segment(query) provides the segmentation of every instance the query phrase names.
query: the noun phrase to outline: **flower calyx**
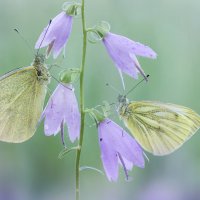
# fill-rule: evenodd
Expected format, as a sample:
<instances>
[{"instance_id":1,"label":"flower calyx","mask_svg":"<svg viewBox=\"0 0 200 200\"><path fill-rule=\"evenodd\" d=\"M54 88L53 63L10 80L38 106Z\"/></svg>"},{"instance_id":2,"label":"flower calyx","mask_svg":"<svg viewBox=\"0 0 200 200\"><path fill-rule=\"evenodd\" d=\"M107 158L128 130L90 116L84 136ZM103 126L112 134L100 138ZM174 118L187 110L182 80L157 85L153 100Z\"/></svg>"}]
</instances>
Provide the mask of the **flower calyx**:
<instances>
[{"instance_id":1,"label":"flower calyx","mask_svg":"<svg viewBox=\"0 0 200 200\"><path fill-rule=\"evenodd\" d=\"M77 80L80 74L80 69L78 68L71 68L67 69L61 72L59 77L59 81L66 84L71 83L72 83Z\"/></svg>"},{"instance_id":2,"label":"flower calyx","mask_svg":"<svg viewBox=\"0 0 200 200\"><path fill-rule=\"evenodd\" d=\"M90 39L89 41L93 43L95 43L103 39L104 39L104 38L110 30L110 25L109 23L105 21L101 21L100 23L96 25L92 28L90 28L86 31L90 33Z\"/></svg>"},{"instance_id":3,"label":"flower calyx","mask_svg":"<svg viewBox=\"0 0 200 200\"><path fill-rule=\"evenodd\" d=\"M81 4L76 2L65 2L63 5L63 11L66 12L67 15L72 16L76 16L80 14Z\"/></svg>"},{"instance_id":4,"label":"flower calyx","mask_svg":"<svg viewBox=\"0 0 200 200\"><path fill-rule=\"evenodd\" d=\"M97 126L100 122L102 122L106 117L106 116L98 110L94 108L90 108L92 109L87 109L86 108L85 113L89 113L89 114L95 121Z\"/></svg>"}]
</instances>

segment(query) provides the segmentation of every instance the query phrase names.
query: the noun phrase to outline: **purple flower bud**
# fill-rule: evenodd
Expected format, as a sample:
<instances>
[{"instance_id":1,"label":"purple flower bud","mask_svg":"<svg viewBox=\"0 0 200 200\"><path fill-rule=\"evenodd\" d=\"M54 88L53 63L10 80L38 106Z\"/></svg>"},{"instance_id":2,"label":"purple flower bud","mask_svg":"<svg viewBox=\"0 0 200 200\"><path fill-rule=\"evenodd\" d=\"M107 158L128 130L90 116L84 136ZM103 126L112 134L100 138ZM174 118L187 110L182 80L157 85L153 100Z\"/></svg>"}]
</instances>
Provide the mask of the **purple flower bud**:
<instances>
[{"instance_id":1,"label":"purple flower bud","mask_svg":"<svg viewBox=\"0 0 200 200\"><path fill-rule=\"evenodd\" d=\"M48 56L50 52L53 51L53 57L56 58L60 53L65 44L66 44L72 29L72 27L73 17L66 14L66 12L62 12L59 14L54 18L49 26L48 31L46 26L46 28L45 28L39 37L36 43L35 48L35 49L42 48L48 46L47 50L47 54Z\"/></svg>"},{"instance_id":2,"label":"purple flower bud","mask_svg":"<svg viewBox=\"0 0 200 200\"><path fill-rule=\"evenodd\" d=\"M123 36L115 34L109 32L104 36L103 40L103 44L104 44L106 48L108 53L112 59L119 71L121 71L136 79L138 78L138 73L141 73L146 80L146 76L138 61L136 57L136 55L154 59L157 57L156 53L149 47L137 42L135 42Z\"/></svg>"},{"instance_id":3,"label":"purple flower bud","mask_svg":"<svg viewBox=\"0 0 200 200\"><path fill-rule=\"evenodd\" d=\"M44 127L45 135L49 136L54 134L55 136L61 129L62 123L66 123L67 125L70 141L74 142L76 138L79 138L80 130L80 116L79 109L76 97L74 93L74 90L71 84L66 84L65 86L61 84L59 84L50 98L45 109L44 110L41 118L45 118L44 125Z\"/></svg>"},{"instance_id":4,"label":"purple flower bud","mask_svg":"<svg viewBox=\"0 0 200 200\"><path fill-rule=\"evenodd\" d=\"M117 181L118 175L118 164L121 164L123 166L127 179L128 175L127 170L131 170L133 166L137 166L143 168L145 163L143 156L143 152L141 148L133 138L124 130L118 125L114 122L107 118L102 121L98 124L99 141L101 152L101 158L103 163L104 169L109 180L110 181Z\"/></svg>"}]
</instances>

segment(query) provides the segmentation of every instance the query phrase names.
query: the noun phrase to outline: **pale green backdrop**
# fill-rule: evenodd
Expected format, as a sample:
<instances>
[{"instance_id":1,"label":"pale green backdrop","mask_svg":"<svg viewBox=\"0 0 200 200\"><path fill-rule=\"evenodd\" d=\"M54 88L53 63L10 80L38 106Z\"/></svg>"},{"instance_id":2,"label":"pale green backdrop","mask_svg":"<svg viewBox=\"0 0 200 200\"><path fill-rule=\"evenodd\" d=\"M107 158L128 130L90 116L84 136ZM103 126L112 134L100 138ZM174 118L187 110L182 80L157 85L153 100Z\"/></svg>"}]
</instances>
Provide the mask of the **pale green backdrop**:
<instances>
[{"instance_id":1,"label":"pale green backdrop","mask_svg":"<svg viewBox=\"0 0 200 200\"><path fill-rule=\"evenodd\" d=\"M110 22L112 32L124 35L134 40L139 41L152 47L158 54L158 59L153 61L145 58L138 58L146 73L151 75L150 81L146 84L141 84L129 97L133 100L156 100L184 105L190 107L200 114L200 94L199 90L200 82L200 0L106 0L96 1L86 0L87 25L92 26L102 20ZM150 160L146 165L145 169L134 169L130 174L133 178L133 182L126 182L123 170L120 171L120 177L118 183L109 183L106 177L92 171L83 171L81 175L81 200L88 200L194 200L200 200L200 131L195 136L180 149L171 155L163 157L155 157L147 154ZM43 133L43 126L42 124L32 139L22 144L12 144L0 143L0 200L73 200L74 196L75 182L74 166L75 162L75 153L71 153L61 161L57 157L62 148L59 136L45 137ZM12 29L17 28L30 44L32 48L44 26L48 23L49 19L59 13L63 1L41 0L0 0L0 74L19 67L28 66L34 58L34 54ZM104 99L112 102L116 101L116 93L104 85L108 82L122 91L122 87L117 71L101 43L93 45L89 43L88 50L85 82L86 90L86 106L90 107L101 104ZM88 117L85 133L81 163L103 170L101 162L96 130L94 126L90 128L93 122ZM73 31L66 49L66 57L63 63L62 67L79 67L81 55L81 20L79 16L74 21ZM124 78L129 89L138 82L128 77ZM50 87L52 92L57 84L53 79ZM59 69L55 69L51 72L56 76ZM54 63L51 58L47 63ZM116 115L113 120L119 121ZM73 145L67 142L68 146ZM77 89L78 83L75 83ZM58 63L62 60L58 59Z\"/></svg>"}]
</instances>

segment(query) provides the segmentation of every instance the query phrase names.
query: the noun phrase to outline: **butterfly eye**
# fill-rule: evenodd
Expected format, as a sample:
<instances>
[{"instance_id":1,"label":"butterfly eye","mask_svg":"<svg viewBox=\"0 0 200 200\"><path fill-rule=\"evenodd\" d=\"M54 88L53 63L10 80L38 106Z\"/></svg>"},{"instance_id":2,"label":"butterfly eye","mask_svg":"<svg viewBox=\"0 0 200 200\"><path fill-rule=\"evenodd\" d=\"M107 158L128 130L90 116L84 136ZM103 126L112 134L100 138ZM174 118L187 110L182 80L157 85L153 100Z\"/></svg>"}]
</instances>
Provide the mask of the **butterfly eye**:
<instances>
[{"instance_id":1,"label":"butterfly eye","mask_svg":"<svg viewBox=\"0 0 200 200\"><path fill-rule=\"evenodd\" d=\"M128 102L128 100L125 95L119 95L118 98L118 102L122 104L127 104Z\"/></svg>"},{"instance_id":2,"label":"butterfly eye","mask_svg":"<svg viewBox=\"0 0 200 200\"><path fill-rule=\"evenodd\" d=\"M119 103L123 102L124 97L122 96L124 95L119 95L118 98Z\"/></svg>"}]
</instances>

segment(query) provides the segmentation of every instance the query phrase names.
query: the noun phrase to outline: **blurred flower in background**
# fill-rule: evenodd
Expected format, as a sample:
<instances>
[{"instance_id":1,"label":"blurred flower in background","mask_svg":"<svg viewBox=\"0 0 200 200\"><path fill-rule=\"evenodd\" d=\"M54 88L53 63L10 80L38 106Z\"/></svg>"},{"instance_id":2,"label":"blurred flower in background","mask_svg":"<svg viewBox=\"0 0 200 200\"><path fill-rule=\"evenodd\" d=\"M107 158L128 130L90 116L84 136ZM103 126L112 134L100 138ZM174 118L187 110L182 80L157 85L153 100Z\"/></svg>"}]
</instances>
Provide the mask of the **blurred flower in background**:
<instances>
[{"instance_id":1,"label":"blurred flower in background","mask_svg":"<svg viewBox=\"0 0 200 200\"><path fill-rule=\"evenodd\" d=\"M156 179L156 180L151 182L145 186L144 186L142 191L140 191L140 193L136 199L139 200L182 200L182 195L180 189L175 184L171 183L170 184L166 182L163 180L160 181Z\"/></svg>"}]
</instances>

